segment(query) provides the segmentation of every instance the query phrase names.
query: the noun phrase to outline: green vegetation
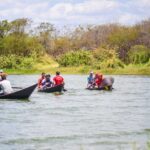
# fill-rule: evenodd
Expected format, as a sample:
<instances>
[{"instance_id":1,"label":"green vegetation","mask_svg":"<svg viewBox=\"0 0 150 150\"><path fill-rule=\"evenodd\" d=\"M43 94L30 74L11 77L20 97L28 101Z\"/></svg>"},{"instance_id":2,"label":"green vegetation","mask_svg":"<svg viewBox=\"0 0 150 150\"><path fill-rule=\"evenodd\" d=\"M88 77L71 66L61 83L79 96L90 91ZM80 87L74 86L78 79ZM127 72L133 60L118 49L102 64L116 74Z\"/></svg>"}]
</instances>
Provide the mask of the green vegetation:
<instances>
[{"instance_id":1,"label":"green vegetation","mask_svg":"<svg viewBox=\"0 0 150 150\"><path fill-rule=\"evenodd\" d=\"M130 49L128 54L129 62L135 64L144 64L148 62L149 62L150 58L150 48L145 47L147 46L141 45L136 45L132 47L130 48L132 49Z\"/></svg>"},{"instance_id":2,"label":"green vegetation","mask_svg":"<svg viewBox=\"0 0 150 150\"><path fill-rule=\"evenodd\" d=\"M33 65L35 62L34 57L24 57L13 55L6 55L8 56L3 55L1 57L0 55L1 68L14 69L32 69Z\"/></svg>"},{"instance_id":3,"label":"green vegetation","mask_svg":"<svg viewBox=\"0 0 150 150\"><path fill-rule=\"evenodd\" d=\"M150 44L149 40L150 34L150 20L145 20L140 23L133 26L124 26L116 24L112 24L92 26L81 26L77 27L73 30L66 30L60 31L55 28L52 24L45 22L40 23L38 26L34 27L32 25L32 21L26 18L21 18L10 22L6 20L0 21L0 68L5 69L9 73L40 73L41 71L50 72L54 73L57 69L65 73L87 73L91 70L100 71L107 74L143 74L150 75Z\"/></svg>"},{"instance_id":4,"label":"green vegetation","mask_svg":"<svg viewBox=\"0 0 150 150\"><path fill-rule=\"evenodd\" d=\"M91 52L81 50L79 51L73 52L69 52L63 55L58 59L58 63L63 66L65 67L68 66L72 66L87 65L91 65L92 63L92 58L93 60Z\"/></svg>"}]
</instances>

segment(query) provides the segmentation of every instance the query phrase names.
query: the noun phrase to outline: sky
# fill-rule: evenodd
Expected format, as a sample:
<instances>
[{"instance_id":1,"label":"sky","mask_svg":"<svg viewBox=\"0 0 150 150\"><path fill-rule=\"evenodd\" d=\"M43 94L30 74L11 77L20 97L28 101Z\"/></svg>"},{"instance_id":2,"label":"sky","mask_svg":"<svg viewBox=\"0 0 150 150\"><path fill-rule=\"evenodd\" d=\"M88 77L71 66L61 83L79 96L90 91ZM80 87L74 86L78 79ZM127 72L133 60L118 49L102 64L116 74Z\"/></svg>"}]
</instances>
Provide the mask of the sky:
<instances>
[{"instance_id":1,"label":"sky","mask_svg":"<svg viewBox=\"0 0 150 150\"><path fill-rule=\"evenodd\" d=\"M49 22L55 25L63 26L66 25L77 26L75 25L99 24L114 23L118 23L126 25L132 25L142 20L149 19L150 17L150 0L0 0L0 20L6 20L6 19L10 21L20 18L26 18L33 19L31 20L35 23L44 22Z\"/></svg>"}]
</instances>

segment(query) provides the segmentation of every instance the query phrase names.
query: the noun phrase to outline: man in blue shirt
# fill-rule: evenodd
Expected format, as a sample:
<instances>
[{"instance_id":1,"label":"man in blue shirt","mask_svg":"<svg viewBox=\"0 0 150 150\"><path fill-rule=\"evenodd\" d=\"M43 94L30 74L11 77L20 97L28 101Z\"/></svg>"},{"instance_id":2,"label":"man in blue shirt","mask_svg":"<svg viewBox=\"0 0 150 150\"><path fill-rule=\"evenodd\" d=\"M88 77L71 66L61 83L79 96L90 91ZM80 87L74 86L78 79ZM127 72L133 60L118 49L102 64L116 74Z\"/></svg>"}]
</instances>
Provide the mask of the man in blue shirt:
<instances>
[{"instance_id":1,"label":"man in blue shirt","mask_svg":"<svg viewBox=\"0 0 150 150\"><path fill-rule=\"evenodd\" d=\"M88 81L87 87L89 88L93 88L94 84L94 73L91 71L87 79Z\"/></svg>"}]
</instances>

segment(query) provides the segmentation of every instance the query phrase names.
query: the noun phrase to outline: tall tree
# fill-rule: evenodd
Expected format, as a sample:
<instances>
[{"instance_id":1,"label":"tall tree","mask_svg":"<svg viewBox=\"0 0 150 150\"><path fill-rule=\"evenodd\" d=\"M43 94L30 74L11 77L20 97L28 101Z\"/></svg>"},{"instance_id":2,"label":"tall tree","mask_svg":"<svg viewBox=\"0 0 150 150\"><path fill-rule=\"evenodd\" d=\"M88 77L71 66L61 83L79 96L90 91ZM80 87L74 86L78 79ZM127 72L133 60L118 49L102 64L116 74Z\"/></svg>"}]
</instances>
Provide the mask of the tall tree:
<instances>
[{"instance_id":1,"label":"tall tree","mask_svg":"<svg viewBox=\"0 0 150 150\"><path fill-rule=\"evenodd\" d=\"M4 20L0 21L0 38L2 38L7 34L10 29L10 24L7 20Z\"/></svg>"},{"instance_id":2,"label":"tall tree","mask_svg":"<svg viewBox=\"0 0 150 150\"><path fill-rule=\"evenodd\" d=\"M22 19L17 19L11 22L11 33L15 34L16 35L21 35L26 34L26 29L29 24L30 26L31 20L26 18L20 18Z\"/></svg>"},{"instance_id":3,"label":"tall tree","mask_svg":"<svg viewBox=\"0 0 150 150\"><path fill-rule=\"evenodd\" d=\"M47 53L51 53L52 48L53 50L54 45L53 40L55 37L56 36L55 33L56 30L52 24L46 22L42 22L36 29L36 33L37 32L40 43L42 44Z\"/></svg>"}]
</instances>

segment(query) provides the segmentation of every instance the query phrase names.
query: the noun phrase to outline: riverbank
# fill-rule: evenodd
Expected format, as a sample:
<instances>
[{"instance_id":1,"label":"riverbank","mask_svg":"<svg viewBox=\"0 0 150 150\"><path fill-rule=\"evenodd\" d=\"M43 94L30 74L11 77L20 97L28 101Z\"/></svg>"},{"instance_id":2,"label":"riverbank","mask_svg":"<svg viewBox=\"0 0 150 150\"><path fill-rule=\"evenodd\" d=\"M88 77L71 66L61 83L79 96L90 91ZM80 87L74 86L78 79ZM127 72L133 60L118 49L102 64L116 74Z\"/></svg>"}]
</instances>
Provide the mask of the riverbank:
<instances>
[{"instance_id":1,"label":"riverbank","mask_svg":"<svg viewBox=\"0 0 150 150\"><path fill-rule=\"evenodd\" d=\"M126 66L123 68L115 69L109 68L98 70L92 68L88 66L71 67L54 67L46 65L47 66L41 66L36 69L37 68L31 69L27 69L29 70L23 69L19 69L21 70L15 69L3 69L9 74L41 74L39 73L44 72L48 73L55 74L55 72L59 70L62 74L88 74L92 69L95 72L100 72L104 74L117 75L150 75L150 66L136 65L130 65Z\"/></svg>"}]
</instances>

